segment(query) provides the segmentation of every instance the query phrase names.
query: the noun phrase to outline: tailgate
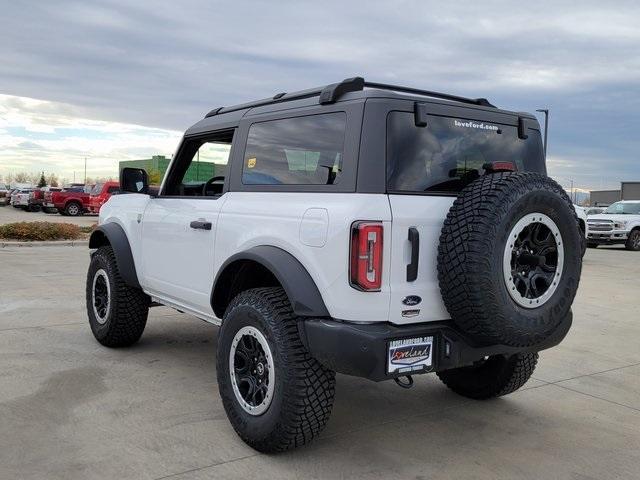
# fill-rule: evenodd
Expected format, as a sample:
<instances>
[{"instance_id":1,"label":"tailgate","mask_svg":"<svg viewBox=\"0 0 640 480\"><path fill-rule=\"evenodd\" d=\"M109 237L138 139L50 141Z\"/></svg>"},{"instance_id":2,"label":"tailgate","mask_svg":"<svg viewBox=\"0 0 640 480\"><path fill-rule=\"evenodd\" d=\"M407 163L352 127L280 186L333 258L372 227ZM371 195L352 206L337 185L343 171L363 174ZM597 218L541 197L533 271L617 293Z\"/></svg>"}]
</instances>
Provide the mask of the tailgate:
<instances>
[{"instance_id":1,"label":"tailgate","mask_svg":"<svg viewBox=\"0 0 640 480\"><path fill-rule=\"evenodd\" d=\"M437 254L440 232L447 214L455 198L450 196L398 195L389 195L392 217L392 228L390 280L391 299L389 321L398 324L441 320L450 318L442 300L439 288L437 274ZM412 274L412 266L417 268ZM414 259L412 264L412 252ZM417 264L415 260L417 252Z\"/></svg>"}]
</instances>

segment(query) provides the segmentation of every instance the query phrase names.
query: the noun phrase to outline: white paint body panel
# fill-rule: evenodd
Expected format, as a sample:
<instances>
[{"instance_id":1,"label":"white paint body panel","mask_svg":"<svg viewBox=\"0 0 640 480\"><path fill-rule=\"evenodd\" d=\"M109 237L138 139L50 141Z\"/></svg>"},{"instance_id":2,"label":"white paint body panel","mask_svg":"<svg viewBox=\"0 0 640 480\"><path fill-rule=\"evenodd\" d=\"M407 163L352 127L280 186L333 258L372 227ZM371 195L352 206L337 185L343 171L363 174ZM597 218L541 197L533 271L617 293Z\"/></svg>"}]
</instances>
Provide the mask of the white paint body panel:
<instances>
[{"instance_id":1,"label":"white paint body panel","mask_svg":"<svg viewBox=\"0 0 640 480\"><path fill-rule=\"evenodd\" d=\"M400 324L449 319L439 292L436 263L438 239L444 218L453 201L451 197L341 193L228 192L216 199L158 198L133 194L112 196L100 211L100 223L116 222L124 229L129 240L139 281L145 292L161 302L218 324L211 308L210 297L215 277L223 263L234 254L262 245L279 247L293 255L306 269L318 287L328 311L333 318L357 322L374 322L387 321ZM376 220L384 223L382 289L378 292L362 292L349 285L349 250L351 225L357 220ZM416 226L420 234L420 260L418 278L415 282L406 282L406 268L410 255L407 233L410 226ZM419 295L422 299L421 305L406 308L401 300L408 295ZM193 219L212 222L212 230L195 230L189 227ZM408 308L420 308L420 314L410 318L402 317L402 311Z\"/></svg>"},{"instance_id":2,"label":"white paint body panel","mask_svg":"<svg viewBox=\"0 0 640 480\"><path fill-rule=\"evenodd\" d=\"M386 195L323 193L235 192L228 192L220 216L216 240L215 267L216 271L229 256L255 246L268 245L279 247L293 255L307 270L315 282L332 317L346 320L367 322L387 320L389 307L390 212L389 204ZM383 286L380 292L361 292L349 286L349 245L351 224L357 220L381 220L385 227L383 270ZM319 210L326 210L326 241L323 246L319 246L323 220ZM313 210L312 215L306 212Z\"/></svg>"},{"instance_id":3,"label":"white paint body panel","mask_svg":"<svg viewBox=\"0 0 640 480\"><path fill-rule=\"evenodd\" d=\"M455 198L447 197L412 195L388 195L392 213L392 251L390 279L390 322L402 324L449 319L450 317L444 305L440 292L437 275L437 249L444 220ZM410 263L411 249L408 239L408 231L412 226L418 229L420 243L418 273L417 280L408 283L406 276L406 267ZM406 307L401 301L408 295L416 295L422 298L421 304ZM419 310L419 314L405 318L402 311Z\"/></svg>"}]
</instances>

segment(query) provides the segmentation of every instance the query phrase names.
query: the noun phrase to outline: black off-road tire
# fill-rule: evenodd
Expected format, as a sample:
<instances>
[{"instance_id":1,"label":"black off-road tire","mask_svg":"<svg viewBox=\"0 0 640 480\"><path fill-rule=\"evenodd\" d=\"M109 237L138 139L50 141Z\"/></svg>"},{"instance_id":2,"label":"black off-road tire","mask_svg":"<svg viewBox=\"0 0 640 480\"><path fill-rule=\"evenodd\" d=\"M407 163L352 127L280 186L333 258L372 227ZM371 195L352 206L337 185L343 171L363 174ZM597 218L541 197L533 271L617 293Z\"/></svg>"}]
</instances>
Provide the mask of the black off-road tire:
<instances>
[{"instance_id":1,"label":"black off-road tire","mask_svg":"<svg viewBox=\"0 0 640 480\"><path fill-rule=\"evenodd\" d=\"M139 340L145 328L149 309L150 299L142 290L127 285L121 278L114 253L111 246L102 246L92 256L87 276L86 291L86 303L90 326L93 334L98 342L107 347L124 347L132 345ZM93 306L93 283L96 273L102 269L108 277L110 293L110 303L104 323L100 323Z\"/></svg>"},{"instance_id":2,"label":"black off-road tire","mask_svg":"<svg viewBox=\"0 0 640 480\"><path fill-rule=\"evenodd\" d=\"M465 397L481 400L506 395L517 390L525 384L531 376L537 363L538 353L520 353L508 357L500 355L492 356L471 366L437 372L437 376L453 391Z\"/></svg>"},{"instance_id":3,"label":"black off-road tire","mask_svg":"<svg viewBox=\"0 0 640 480\"><path fill-rule=\"evenodd\" d=\"M310 441L324 429L332 409L335 391L335 372L327 369L310 356L299 337L298 322L302 320L295 316L285 292L281 287L248 289L235 297L226 310L220 330L217 353L217 378L219 390L226 413L234 429L244 442L256 450L267 453L283 451L300 446ZM255 416L245 411L236 398L231 381L229 358L233 339L237 332L245 326L252 326L259 330L266 339L272 352L275 369L275 386L271 402L263 414Z\"/></svg>"},{"instance_id":4,"label":"black off-road tire","mask_svg":"<svg viewBox=\"0 0 640 480\"><path fill-rule=\"evenodd\" d=\"M587 242L587 248L597 248L599 244L597 243L591 242Z\"/></svg>"},{"instance_id":5,"label":"black off-road tire","mask_svg":"<svg viewBox=\"0 0 640 480\"><path fill-rule=\"evenodd\" d=\"M562 187L545 175L529 173L499 173L483 176L464 188L451 208L443 225L438 250L438 276L441 293L447 310L458 327L478 342L488 344L501 344L518 347L534 346L549 338L566 318L577 290L582 266L581 243L578 219L570 199ZM517 223L531 213L539 213L548 216L558 228L563 243L564 263L560 278L551 297L537 307L526 308L517 303L509 293L503 269L503 259L510 233Z\"/></svg>"},{"instance_id":6,"label":"black off-road tire","mask_svg":"<svg viewBox=\"0 0 640 480\"><path fill-rule=\"evenodd\" d=\"M625 249L633 251L640 251L640 229L636 229L632 230L628 237L627 241L625 243Z\"/></svg>"}]
</instances>

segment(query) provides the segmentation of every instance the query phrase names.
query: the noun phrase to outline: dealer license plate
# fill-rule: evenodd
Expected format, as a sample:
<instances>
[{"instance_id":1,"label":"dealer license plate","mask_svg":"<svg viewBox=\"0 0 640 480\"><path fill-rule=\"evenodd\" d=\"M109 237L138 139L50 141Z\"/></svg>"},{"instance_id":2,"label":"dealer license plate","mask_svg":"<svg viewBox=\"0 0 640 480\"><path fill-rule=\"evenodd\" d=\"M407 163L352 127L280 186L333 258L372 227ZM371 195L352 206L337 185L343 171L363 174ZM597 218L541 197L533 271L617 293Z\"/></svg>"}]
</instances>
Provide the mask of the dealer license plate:
<instances>
[{"instance_id":1,"label":"dealer license plate","mask_svg":"<svg viewBox=\"0 0 640 480\"><path fill-rule=\"evenodd\" d=\"M430 370L433 364L432 360L433 356L434 336L424 336L422 337L409 338L389 341L388 350L388 362L387 373L389 374L417 372L423 370Z\"/></svg>"}]
</instances>

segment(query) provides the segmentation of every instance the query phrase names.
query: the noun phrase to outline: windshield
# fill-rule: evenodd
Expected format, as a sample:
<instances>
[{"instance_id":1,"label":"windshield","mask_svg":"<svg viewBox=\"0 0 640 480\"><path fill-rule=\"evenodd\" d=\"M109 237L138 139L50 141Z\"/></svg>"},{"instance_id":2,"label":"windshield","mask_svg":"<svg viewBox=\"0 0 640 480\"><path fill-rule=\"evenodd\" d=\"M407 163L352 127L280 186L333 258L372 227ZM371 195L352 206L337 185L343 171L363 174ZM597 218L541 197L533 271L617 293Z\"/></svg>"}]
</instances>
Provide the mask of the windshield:
<instances>
[{"instance_id":1,"label":"windshield","mask_svg":"<svg viewBox=\"0 0 640 480\"><path fill-rule=\"evenodd\" d=\"M606 214L627 214L636 215L640 214L640 202L629 203L617 202L608 207L603 213Z\"/></svg>"},{"instance_id":2,"label":"windshield","mask_svg":"<svg viewBox=\"0 0 640 480\"><path fill-rule=\"evenodd\" d=\"M104 184L102 183L97 183L90 192L91 195L99 195L101 192Z\"/></svg>"},{"instance_id":3,"label":"windshield","mask_svg":"<svg viewBox=\"0 0 640 480\"><path fill-rule=\"evenodd\" d=\"M390 113L387 119L387 187L389 192L410 192L457 193L472 181L486 173L484 165L499 162L509 163L516 171L546 173L540 132L529 128L527 140L518 138L517 127L441 116L429 115L426 127L416 127L414 113L396 111Z\"/></svg>"}]
</instances>

